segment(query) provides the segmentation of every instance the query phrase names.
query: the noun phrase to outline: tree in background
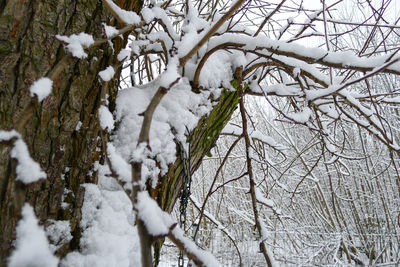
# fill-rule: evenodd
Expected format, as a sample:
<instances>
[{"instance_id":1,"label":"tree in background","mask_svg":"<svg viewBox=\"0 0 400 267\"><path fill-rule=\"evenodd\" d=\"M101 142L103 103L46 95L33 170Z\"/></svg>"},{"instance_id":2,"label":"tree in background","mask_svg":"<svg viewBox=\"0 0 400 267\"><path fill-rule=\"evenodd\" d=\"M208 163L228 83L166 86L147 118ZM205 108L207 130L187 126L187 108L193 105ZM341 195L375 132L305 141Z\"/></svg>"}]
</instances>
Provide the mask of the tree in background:
<instances>
[{"instance_id":1,"label":"tree in background","mask_svg":"<svg viewBox=\"0 0 400 267\"><path fill-rule=\"evenodd\" d=\"M319 141L318 148L334 162L343 157L343 151L349 144L343 124L355 125L386 146L392 163L397 171L398 158L397 129L392 118L396 118L397 88L383 90L373 87L369 81L376 75L396 76L400 73L397 54L397 19L392 24L384 15L391 1L378 6L368 3L373 16L360 23L337 21L331 16L342 1L328 4L322 1L321 9L311 11L300 4L281 1L273 3L239 1L235 2L141 2L104 0L100 1L4 1L0 3L0 24L1 163L0 167L1 185L1 261L5 262L12 250L12 240L17 239L9 264L13 264L23 244L24 223L37 216L52 242L52 249L66 267L88 261L89 256L98 255L101 245L91 247L93 240L104 232L106 225L112 225L113 218L99 215L107 208L108 201L114 210L122 200L111 200L114 191L131 204L124 219L132 222L135 215L138 235L129 242L140 242L142 266L152 266L151 244L155 245L155 259L157 263L161 240L166 236L198 265L212 266L216 264L212 256L201 251L182 234L175 220L162 210L171 212L178 197L187 195L191 176L214 145L220 133L238 106L241 117L241 129L227 128L245 142L246 173L252 213L258 244L268 266L273 266L274 257L267 245L266 226L259 205L272 205L260 189L254 165L255 155L254 140L260 140L274 147L262 133L251 130L252 118L247 115L244 100L247 95L263 97L282 116L282 120L307 127ZM361 47L341 46L352 32L360 27L368 29ZM121 75L121 68L130 68L130 89L120 90L122 83L127 82ZM97 236L89 235L98 223L103 227ZM307 177L312 174L309 163L303 162ZM317 44L313 47L302 46L308 38ZM341 24L355 26L349 30L341 31ZM24 202L33 207L33 214ZM140 249L131 247L129 253ZM313 48L321 43L324 48ZM17 225L22 210L22 221ZM56 237L55 232L65 233ZM105 236L103 246L108 242Z\"/></svg>"}]
</instances>

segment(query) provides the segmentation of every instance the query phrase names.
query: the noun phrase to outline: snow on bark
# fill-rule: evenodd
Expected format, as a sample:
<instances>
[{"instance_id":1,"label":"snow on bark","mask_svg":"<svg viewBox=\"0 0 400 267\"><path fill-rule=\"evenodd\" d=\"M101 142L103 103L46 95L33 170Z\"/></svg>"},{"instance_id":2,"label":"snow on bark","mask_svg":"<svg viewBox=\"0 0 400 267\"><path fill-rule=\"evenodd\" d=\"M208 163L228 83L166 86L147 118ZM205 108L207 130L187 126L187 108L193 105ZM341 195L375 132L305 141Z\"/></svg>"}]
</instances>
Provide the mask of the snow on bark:
<instances>
[{"instance_id":1,"label":"snow on bark","mask_svg":"<svg viewBox=\"0 0 400 267\"><path fill-rule=\"evenodd\" d=\"M109 132L114 129L114 121L113 116L107 107L103 105L101 105L98 110L99 114L100 125L103 130L107 130Z\"/></svg>"},{"instance_id":2,"label":"snow on bark","mask_svg":"<svg viewBox=\"0 0 400 267\"><path fill-rule=\"evenodd\" d=\"M50 248L53 253L55 253L57 249L58 249L65 244L69 243L72 239L71 231L70 226L70 222L67 220L63 221L49 220L50 224L50 225L46 227L46 234L48 238L52 241L52 244L50 244Z\"/></svg>"},{"instance_id":3,"label":"snow on bark","mask_svg":"<svg viewBox=\"0 0 400 267\"><path fill-rule=\"evenodd\" d=\"M122 61L130 57L131 53L131 51L127 49L122 49L119 53L117 57L119 61Z\"/></svg>"},{"instance_id":4,"label":"snow on bark","mask_svg":"<svg viewBox=\"0 0 400 267\"><path fill-rule=\"evenodd\" d=\"M37 267L57 267L59 259L53 255L50 249L49 244L44 231L42 227L38 225L38 220L35 215L33 209L29 204L25 204L22 209L22 217L17 226L16 233L15 249L8 260L8 267L22 267L26 266Z\"/></svg>"},{"instance_id":5,"label":"snow on bark","mask_svg":"<svg viewBox=\"0 0 400 267\"><path fill-rule=\"evenodd\" d=\"M231 54L224 51L218 51L211 55L203 67L199 79L199 84L206 88L218 88L222 86L228 89L233 89L230 83L232 79L233 72L232 71L232 64L236 56L238 56L238 53L233 53Z\"/></svg>"},{"instance_id":6,"label":"snow on bark","mask_svg":"<svg viewBox=\"0 0 400 267\"><path fill-rule=\"evenodd\" d=\"M160 76L160 82L159 82L161 87L169 88L170 84L171 84L175 81L181 78L181 76L178 72L178 65L179 63L177 58L173 58L169 64L168 65L166 69Z\"/></svg>"},{"instance_id":7,"label":"snow on bark","mask_svg":"<svg viewBox=\"0 0 400 267\"><path fill-rule=\"evenodd\" d=\"M41 179L45 179L47 177L46 173L41 170L40 165L31 158L29 154L28 147L22 139L17 139L14 143L13 149L11 151L11 157L17 159L18 163L16 168L17 180L18 180L26 184L30 183L35 182Z\"/></svg>"},{"instance_id":8,"label":"snow on bark","mask_svg":"<svg viewBox=\"0 0 400 267\"><path fill-rule=\"evenodd\" d=\"M113 77L115 75L115 71L113 67L112 66L108 66L107 68L102 71L99 72L99 75L102 80L106 82L110 81Z\"/></svg>"},{"instance_id":9,"label":"snow on bark","mask_svg":"<svg viewBox=\"0 0 400 267\"><path fill-rule=\"evenodd\" d=\"M119 155L114 146L112 143L108 143L107 146L107 154L110 161L118 176L118 179L125 183L126 183L126 185L127 189L131 188L132 176L131 165L123 158Z\"/></svg>"},{"instance_id":10,"label":"snow on bark","mask_svg":"<svg viewBox=\"0 0 400 267\"><path fill-rule=\"evenodd\" d=\"M0 141L9 141L13 139L14 138L21 138L20 134L16 131L14 130L8 131L0 130Z\"/></svg>"},{"instance_id":11,"label":"snow on bark","mask_svg":"<svg viewBox=\"0 0 400 267\"><path fill-rule=\"evenodd\" d=\"M161 210L156 201L150 197L147 191L143 191L138 193L137 199L138 201L135 206L139 219L143 221L149 234L152 236L166 236L170 231L177 223L169 214Z\"/></svg>"},{"instance_id":12,"label":"snow on bark","mask_svg":"<svg viewBox=\"0 0 400 267\"><path fill-rule=\"evenodd\" d=\"M30 88L30 96L33 97L36 95L38 97L38 101L40 102L50 94L52 89L53 81L50 79L46 77L44 77L34 82Z\"/></svg>"},{"instance_id":13,"label":"snow on bark","mask_svg":"<svg viewBox=\"0 0 400 267\"><path fill-rule=\"evenodd\" d=\"M17 177L16 180L20 181L26 184L30 183L35 182L41 179L45 179L47 177L46 173L41 170L40 165L31 158L29 154L28 148L26 144L22 139L20 134L14 130L8 131L0 130L0 141L10 141L15 138L16 140L13 141L12 148L10 154L11 157L17 160L16 173Z\"/></svg>"},{"instance_id":14,"label":"snow on bark","mask_svg":"<svg viewBox=\"0 0 400 267\"><path fill-rule=\"evenodd\" d=\"M185 237L183 232L179 227L175 227L172 231L172 234L176 240L180 241L183 245L186 252L192 254L196 256L198 260L202 262L202 266L209 267L216 267L221 266L220 264L214 256L210 252L202 250L190 239L186 237Z\"/></svg>"},{"instance_id":15,"label":"snow on bark","mask_svg":"<svg viewBox=\"0 0 400 267\"><path fill-rule=\"evenodd\" d=\"M108 25L104 23L103 24L105 34L108 39L113 37L119 33L119 32L115 27Z\"/></svg>"},{"instance_id":16,"label":"snow on bark","mask_svg":"<svg viewBox=\"0 0 400 267\"><path fill-rule=\"evenodd\" d=\"M127 24L136 24L140 23L141 19L140 18L135 12L122 9L111 0L105 0L112 9L119 17L121 19Z\"/></svg>"},{"instance_id":17,"label":"snow on bark","mask_svg":"<svg viewBox=\"0 0 400 267\"><path fill-rule=\"evenodd\" d=\"M11 157L15 158L18 162L16 170L17 176L17 180L18 180L26 184L35 182L41 179L45 179L47 176L45 172L41 170L39 164L33 160L29 154L28 147L22 139L18 139L14 142L14 146L11 152Z\"/></svg>"},{"instance_id":18,"label":"snow on bark","mask_svg":"<svg viewBox=\"0 0 400 267\"><path fill-rule=\"evenodd\" d=\"M92 36L86 33L82 33L77 34L73 34L69 36L56 35L56 38L66 43L66 47L69 52L75 57L80 58L86 58L87 54L84 52L84 48L88 47L94 43L94 40Z\"/></svg>"}]
</instances>

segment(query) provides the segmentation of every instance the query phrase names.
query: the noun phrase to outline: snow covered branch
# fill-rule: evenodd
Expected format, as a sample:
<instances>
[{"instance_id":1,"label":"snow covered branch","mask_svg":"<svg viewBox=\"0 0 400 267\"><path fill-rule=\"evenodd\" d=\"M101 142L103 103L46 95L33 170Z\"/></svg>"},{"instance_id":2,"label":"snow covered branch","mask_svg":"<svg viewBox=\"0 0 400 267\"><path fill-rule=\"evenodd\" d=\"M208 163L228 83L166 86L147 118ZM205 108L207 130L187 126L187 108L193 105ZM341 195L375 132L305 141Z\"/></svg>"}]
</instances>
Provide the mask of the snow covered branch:
<instances>
[{"instance_id":1,"label":"snow covered branch","mask_svg":"<svg viewBox=\"0 0 400 267\"><path fill-rule=\"evenodd\" d=\"M208 252L202 250L198 248L196 244L192 241L184 236L182 231L177 226L168 234L168 238L181 250L186 254L188 258L192 260L197 266L204 267L214 267L221 266L212 254Z\"/></svg>"},{"instance_id":2,"label":"snow covered branch","mask_svg":"<svg viewBox=\"0 0 400 267\"><path fill-rule=\"evenodd\" d=\"M233 6L214 24L211 28L189 52L184 56L180 58L180 66L183 67L190 58L204 45L221 26L231 17L233 13L239 9L241 5L246 1L244 0L237 0Z\"/></svg>"}]
</instances>

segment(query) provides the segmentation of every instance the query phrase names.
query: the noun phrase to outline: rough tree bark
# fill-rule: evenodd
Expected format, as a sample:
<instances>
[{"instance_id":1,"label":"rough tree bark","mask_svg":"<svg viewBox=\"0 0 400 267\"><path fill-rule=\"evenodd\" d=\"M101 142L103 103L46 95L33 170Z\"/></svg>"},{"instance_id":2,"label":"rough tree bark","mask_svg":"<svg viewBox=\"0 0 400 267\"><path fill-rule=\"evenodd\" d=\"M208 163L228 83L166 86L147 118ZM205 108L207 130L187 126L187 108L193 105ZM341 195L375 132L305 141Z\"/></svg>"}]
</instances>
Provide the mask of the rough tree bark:
<instances>
[{"instance_id":1,"label":"rough tree bark","mask_svg":"<svg viewBox=\"0 0 400 267\"><path fill-rule=\"evenodd\" d=\"M82 183L96 182L96 175L88 175L89 171L96 160L102 160L100 153L95 151L99 144L98 138L100 131L97 112L100 101L101 84L97 74L107 66L116 62L116 55L126 42L118 37L114 42L115 54L107 45L89 52L88 58L80 60L71 58L68 65L54 81L52 94L41 103L35 107L25 126L18 130L27 144L31 155L47 174L48 178L27 186L15 181L15 161L9 157L10 147L0 144L0 231L0 265L3 266L11 248L11 242L15 236L14 231L23 203L28 202L33 206L36 214L44 225L47 219L70 220L73 237L72 242L58 251L59 256L78 248L80 233L79 225L80 217L80 209L83 199L83 190ZM112 16L103 6L101 1L91 0L48 0L44 1L16 0L0 2L0 130L13 130L22 119L23 112L30 102L29 88L35 80L48 75L66 54L62 44L55 38L55 34L68 35L86 32L96 37L102 37L102 22L116 24ZM141 4L134 0L119 0L118 4L123 8L139 11ZM115 100L118 74L110 84L109 99L111 109ZM64 210L61 206L63 199L70 206ZM83 124L78 131L76 127L80 120Z\"/></svg>"},{"instance_id":2,"label":"rough tree bark","mask_svg":"<svg viewBox=\"0 0 400 267\"><path fill-rule=\"evenodd\" d=\"M96 183L96 173L90 172L95 161L103 161L102 152L95 149L102 146L99 138L101 130L98 120L97 111L101 101L100 97L102 85L98 77L98 72L117 62L115 55L126 45L126 39L116 38L114 42L114 53L107 43L101 47L90 50L86 59L71 59L65 69L54 79L53 90L50 96L34 107L27 122L18 130L27 144L31 155L47 174L47 179L28 185L15 181L15 173L16 161L10 158L10 147L0 143L0 266L3 266L12 249L12 242L15 238L15 227L18 221L22 205L27 201L32 205L41 223L45 226L48 219L69 220L73 237L72 241L58 250L57 255L62 258L67 252L79 249L81 208L84 194L83 183ZM54 38L56 34L68 35L86 32L98 38L102 36L102 22L119 26L99 0L0 0L0 130L9 130L17 128L30 101L29 88L35 80L49 75L62 58L67 54L60 42ZM219 103L208 117L202 118L197 127L192 133L191 172L195 171L202 159L215 143L220 132L231 116L238 103L238 94L234 92L225 92L221 97ZM164 210L171 211L182 186L183 164L180 158L170 166L169 174L160 178L158 186L150 192ZM120 70L108 84L109 106L112 111L115 107L115 101ZM138 12L142 5L141 0L116 0L120 7ZM69 204L68 208L62 208L62 202ZM83 123L79 130L76 126L79 122Z\"/></svg>"}]
</instances>

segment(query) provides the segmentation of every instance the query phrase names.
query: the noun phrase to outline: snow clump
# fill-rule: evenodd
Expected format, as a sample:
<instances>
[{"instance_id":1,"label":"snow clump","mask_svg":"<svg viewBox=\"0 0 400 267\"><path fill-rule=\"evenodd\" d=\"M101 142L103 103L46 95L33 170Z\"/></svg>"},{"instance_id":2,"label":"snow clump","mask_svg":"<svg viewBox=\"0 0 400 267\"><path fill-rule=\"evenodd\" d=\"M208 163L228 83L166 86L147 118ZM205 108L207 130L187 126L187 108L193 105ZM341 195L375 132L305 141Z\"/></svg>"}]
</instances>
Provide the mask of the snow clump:
<instances>
[{"instance_id":1,"label":"snow clump","mask_svg":"<svg viewBox=\"0 0 400 267\"><path fill-rule=\"evenodd\" d=\"M34 82L30 88L30 96L33 97L36 95L38 97L38 101L40 102L50 94L52 89L53 81L50 79L46 77L44 77Z\"/></svg>"},{"instance_id":2,"label":"snow clump","mask_svg":"<svg viewBox=\"0 0 400 267\"><path fill-rule=\"evenodd\" d=\"M22 218L18 223L16 230L16 234L15 249L8 260L8 267L22 267L26 266L35 267L57 267L59 259L53 255L50 249L49 244L44 231L42 227L38 225L38 220L35 215L33 209L29 204L25 204L22 209Z\"/></svg>"}]
</instances>

